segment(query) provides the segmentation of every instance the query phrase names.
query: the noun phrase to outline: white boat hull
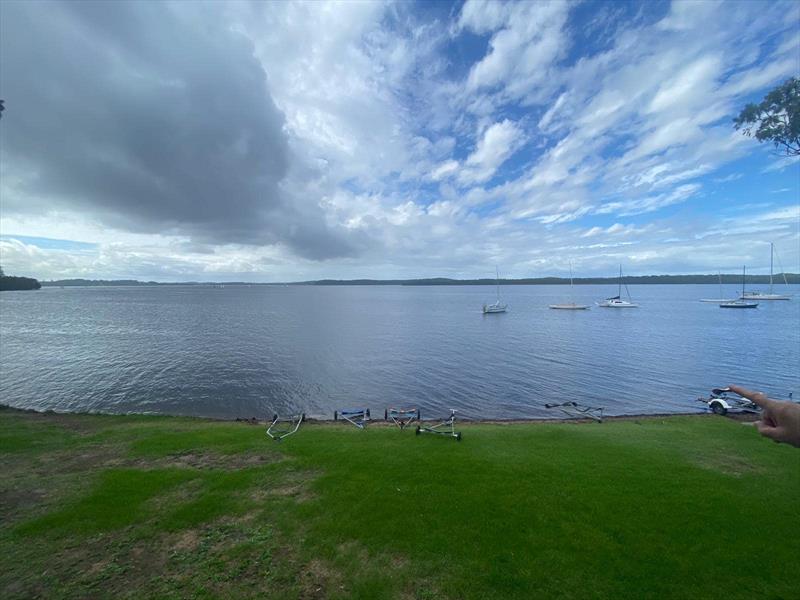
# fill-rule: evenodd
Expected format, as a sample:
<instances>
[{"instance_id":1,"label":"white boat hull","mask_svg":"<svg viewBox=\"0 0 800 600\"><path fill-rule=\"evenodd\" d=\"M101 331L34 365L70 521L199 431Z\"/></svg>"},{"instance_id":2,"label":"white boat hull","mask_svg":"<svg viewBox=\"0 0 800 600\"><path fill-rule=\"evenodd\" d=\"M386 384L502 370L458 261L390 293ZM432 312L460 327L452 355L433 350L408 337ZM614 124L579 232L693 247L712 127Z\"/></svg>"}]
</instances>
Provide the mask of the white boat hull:
<instances>
[{"instance_id":1,"label":"white boat hull","mask_svg":"<svg viewBox=\"0 0 800 600\"><path fill-rule=\"evenodd\" d=\"M553 305L549 305L549 309L572 310L586 310L590 308L590 307L586 305L568 304L555 304Z\"/></svg>"},{"instance_id":2,"label":"white boat hull","mask_svg":"<svg viewBox=\"0 0 800 600\"><path fill-rule=\"evenodd\" d=\"M605 301L597 303L598 307L619 308L638 308L639 306L638 304L624 301Z\"/></svg>"},{"instance_id":3,"label":"white boat hull","mask_svg":"<svg viewBox=\"0 0 800 600\"><path fill-rule=\"evenodd\" d=\"M776 294L745 293L744 295L740 296L740 299L747 300L756 300L760 301L765 300L790 300L791 296L788 295Z\"/></svg>"},{"instance_id":4,"label":"white boat hull","mask_svg":"<svg viewBox=\"0 0 800 600\"><path fill-rule=\"evenodd\" d=\"M493 305L488 306L483 306L483 314L487 314L504 313L507 309L507 305L499 305L501 306Z\"/></svg>"}]
</instances>

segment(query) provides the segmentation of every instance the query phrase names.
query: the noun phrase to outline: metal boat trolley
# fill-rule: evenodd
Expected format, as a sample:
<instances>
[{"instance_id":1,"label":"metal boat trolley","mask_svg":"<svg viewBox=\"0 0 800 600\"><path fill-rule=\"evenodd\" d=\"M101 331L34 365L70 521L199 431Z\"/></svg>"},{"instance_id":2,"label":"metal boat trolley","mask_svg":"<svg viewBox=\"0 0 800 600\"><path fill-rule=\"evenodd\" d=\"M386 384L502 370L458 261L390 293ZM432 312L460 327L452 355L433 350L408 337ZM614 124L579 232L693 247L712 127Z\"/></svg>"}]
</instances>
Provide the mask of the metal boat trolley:
<instances>
[{"instance_id":1,"label":"metal boat trolley","mask_svg":"<svg viewBox=\"0 0 800 600\"><path fill-rule=\"evenodd\" d=\"M415 433L418 435L422 433L430 433L442 435L455 438L457 441L461 441L462 436L460 432L456 432L454 427L456 410L451 409L449 417L434 425L417 425Z\"/></svg>"},{"instance_id":2,"label":"metal boat trolley","mask_svg":"<svg viewBox=\"0 0 800 600\"><path fill-rule=\"evenodd\" d=\"M720 415L725 415L730 411L756 414L760 412L760 407L750 400L740 396L727 387L725 388L713 388L708 398L697 397L698 401L704 403L711 412Z\"/></svg>"},{"instance_id":3,"label":"metal boat trolley","mask_svg":"<svg viewBox=\"0 0 800 600\"><path fill-rule=\"evenodd\" d=\"M403 409L393 408L389 408L385 410L384 416L384 420L390 420L401 429L403 429L414 421L421 421L420 409L416 408Z\"/></svg>"},{"instance_id":4,"label":"metal boat trolley","mask_svg":"<svg viewBox=\"0 0 800 600\"><path fill-rule=\"evenodd\" d=\"M276 414L274 414L271 422L268 427L266 432L268 436L277 441L280 441L284 438L297 432L301 424L306 418L305 413L284 417L280 417Z\"/></svg>"},{"instance_id":5,"label":"metal boat trolley","mask_svg":"<svg viewBox=\"0 0 800 600\"><path fill-rule=\"evenodd\" d=\"M367 408L361 408L359 409L343 409L334 412L334 420L337 421L340 417L359 428L363 429L370 419L370 410Z\"/></svg>"},{"instance_id":6,"label":"metal boat trolley","mask_svg":"<svg viewBox=\"0 0 800 600\"><path fill-rule=\"evenodd\" d=\"M593 407L580 404L572 401L561 403L548 403L544 405L546 409L557 408L570 417L575 418L590 418L595 420L598 422L602 422L603 418L603 407Z\"/></svg>"}]
</instances>

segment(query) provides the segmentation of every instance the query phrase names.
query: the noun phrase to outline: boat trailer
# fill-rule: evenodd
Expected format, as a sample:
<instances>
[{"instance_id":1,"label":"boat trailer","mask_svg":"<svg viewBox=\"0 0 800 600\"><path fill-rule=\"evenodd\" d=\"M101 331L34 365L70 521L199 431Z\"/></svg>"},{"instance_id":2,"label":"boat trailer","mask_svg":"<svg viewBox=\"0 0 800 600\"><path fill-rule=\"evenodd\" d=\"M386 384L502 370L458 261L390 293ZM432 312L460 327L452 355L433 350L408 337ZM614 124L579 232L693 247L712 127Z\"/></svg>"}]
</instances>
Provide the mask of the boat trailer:
<instances>
[{"instance_id":1,"label":"boat trailer","mask_svg":"<svg viewBox=\"0 0 800 600\"><path fill-rule=\"evenodd\" d=\"M421 416L418 408L399 409L391 407L385 410L384 419L386 421L390 420L401 429L403 429L414 421L421 421Z\"/></svg>"},{"instance_id":2,"label":"boat trailer","mask_svg":"<svg viewBox=\"0 0 800 600\"><path fill-rule=\"evenodd\" d=\"M306 418L305 413L284 417L274 414L271 422L266 431L267 435L276 441L280 441L284 438L297 432L301 424Z\"/></svg>"},{"instance_id":3,"label":"boat trailer","mask_svg":"<svg viewBox=\"0 0 800 600\"><path fill-rule=\"evenodd\" d=\"M545 404L545 409L558 408L567 415L572 418L591 418L598 422L602 423L603 419L603 407L593 407L580 404L572 401L561 403L549 403Z\"/></svg>"},{"instance_id":4,"label":"boat trailer","mask_svg":"<svg viewBox=\"0 0 800 600\"><path fill-rule=\"evenodd\" d=\"M708 398L698 397L698 401L706 404L707 409L716 414L721 415L725 415L730 411L757 414L760 412L760 407L749 399L740 396L727 387L725 388L713 388Z\"/></svg>"},{"instance_id":5,"label":"boat trailer","mask_svg":"<svg viewBox=\"0 0 800 600\"><path fill-rule=\"evenodd\" d=\"M367 408L361 408L359 409L344 409L334 412L334 421L338 421L340 417L361 429L365 427L370 418L370 410Z\"/></svg>"},{"instance_id":6,"label":"boat trailer","mask_svg":"<svg viewBox=\"0 0 800 600\"><path fill-rule=\"evenodd\" d=\"M441 420L436 425L417 425L415 432L416 436L422 433L430 433L442 435L455 438L457 441L461 441L462 437L461 432L456 432L454 427L456 410L451 409L449 417Z\"/></svg>"}]
</instances>

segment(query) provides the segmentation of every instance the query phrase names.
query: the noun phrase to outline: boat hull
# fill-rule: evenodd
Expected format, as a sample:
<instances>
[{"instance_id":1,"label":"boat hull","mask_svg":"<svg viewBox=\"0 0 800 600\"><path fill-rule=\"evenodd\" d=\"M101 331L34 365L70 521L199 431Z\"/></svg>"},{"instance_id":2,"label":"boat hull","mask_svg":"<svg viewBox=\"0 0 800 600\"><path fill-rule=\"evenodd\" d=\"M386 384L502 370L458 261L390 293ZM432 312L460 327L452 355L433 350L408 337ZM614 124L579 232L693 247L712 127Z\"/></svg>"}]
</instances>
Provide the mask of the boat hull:
<instances>
[{"instance_id":1,"label":"boat hull","mask_svg":"<svg viewBox=\"0 0 800 600\"><path fill-rule=\"evenodd\" d=\"M746 294L740 297L742 300L746 300L748 301L752 300L765 301L790 300L791 296L787 295L775 294Z\"/></svg>"},{"instance_id":2,"label":"boat hull","mask_svg":"<svg viewBox=\"0 0 800 600\"><path fill-rule=\"evenodd\" d=\"M720 308L735 308L739 309L752 308L757 308L758 303L754 302L742 301L734 301L732 302L725 302L719 304Z\"/></svg>"},{"instance_id":3,"label":"boat hull","mask_svg":"<svg viewBox=\"0 0 800 600\"><path fill-rule=\"evenodd\" d=\"M614 303L608 302L603 302L596 304L600 307L613 308L638 308L639 306L638 304L625 302L618 302Z\"/></svg>"}]
</instances>

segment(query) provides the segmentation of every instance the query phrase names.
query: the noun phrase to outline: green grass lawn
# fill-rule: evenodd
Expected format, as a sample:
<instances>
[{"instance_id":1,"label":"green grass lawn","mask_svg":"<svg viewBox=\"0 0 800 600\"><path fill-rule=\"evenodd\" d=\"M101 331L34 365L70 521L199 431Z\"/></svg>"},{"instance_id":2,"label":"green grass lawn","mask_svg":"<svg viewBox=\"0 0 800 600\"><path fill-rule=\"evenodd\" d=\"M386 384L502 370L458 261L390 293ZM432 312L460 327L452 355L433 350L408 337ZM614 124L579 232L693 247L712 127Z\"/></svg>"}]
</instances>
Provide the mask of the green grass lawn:
<instances>
[{"instance_id":1,"label":"green grass lawn","mask_svg":"<svg viewBox=\"0 0 800 600\"><path fill-rule=\"evenodd\" d=\"M575 424L464 425L462 442L375 425L363 431L345 425L309 424L279 444L264 436L264 428L238 423L164 417L32 414L0 409L0 512L0 598L170 597L367 598L757 598L796 598L800 560L800 450L772 443L737 421L718 417L677 417Z\"/></svg>"}]
</instances>

